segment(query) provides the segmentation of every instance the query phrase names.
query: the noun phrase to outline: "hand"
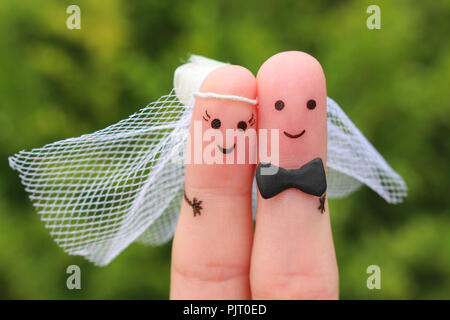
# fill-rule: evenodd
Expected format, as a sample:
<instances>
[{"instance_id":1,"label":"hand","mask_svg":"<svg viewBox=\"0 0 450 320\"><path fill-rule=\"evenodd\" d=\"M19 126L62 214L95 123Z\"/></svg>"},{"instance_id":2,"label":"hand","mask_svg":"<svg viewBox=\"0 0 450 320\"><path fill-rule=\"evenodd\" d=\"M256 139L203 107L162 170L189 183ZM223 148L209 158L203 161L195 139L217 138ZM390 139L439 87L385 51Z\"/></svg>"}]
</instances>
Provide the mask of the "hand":
<instances>
[{"instance_id":1,"label":"hand","mask_svg":"<svg viewBox=\"0 0 450 320\"><path fill-rule=\"evenodd\" d=\"M251 164L241 165L223 165L193 164L186 165L185 192L173 245L171 275L171 299L338 299L338 273L330 223L330 214L326 198L310 195L299 190L290 188L269 199L264 199L258 194L256 227L254 232L251 208L251 188L255 166ZM220 67L207 76L199 91L204 92L228 93L254 99L258 88L260 103L258 107L258 125L263 128L284 127L290 133L280 137L280 165L286 168L296 168L315 157L326 158L326 93L323 74L319 64L308 55L288 53L283 59L269 59L259 71L257 82L248 70L235 66ZM233 102L210 99L204 99L194 105L193 121L201 121L204 126L210 125L216 130L223 130L250 118L254 110L243 102ZM284 81L299 82L297 87L289 86L294 92L282 91L288 96L279 98L279 88L268 87L265 83L280 84ZM314 97L314 105L297 93L299 89ZM300 100L287 106L277 101L293 101L289 94ZM313 86L303 88L303 79L311 79ZM294 134L298 128L307 130L306 134ZM234 153L243 152L236 147ZM280 81L273 81L275 76L279 77ZM302 104L305 99L308 103L307 107ZM309 74L300 74L305 69ZM317 77L311 77L316 71Z\"/></svg>"}]
</instances>

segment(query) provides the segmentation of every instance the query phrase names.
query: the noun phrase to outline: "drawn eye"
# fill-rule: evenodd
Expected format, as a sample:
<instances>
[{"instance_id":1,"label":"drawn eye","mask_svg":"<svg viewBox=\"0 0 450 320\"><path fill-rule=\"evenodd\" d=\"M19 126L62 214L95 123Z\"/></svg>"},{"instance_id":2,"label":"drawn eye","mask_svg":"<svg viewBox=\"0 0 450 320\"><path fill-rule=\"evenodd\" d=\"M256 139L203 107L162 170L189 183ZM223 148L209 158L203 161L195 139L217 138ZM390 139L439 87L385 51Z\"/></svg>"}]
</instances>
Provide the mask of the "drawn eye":
<instances>
[{"instance_id":1,"label":"drawn eye","mask_svg":"<svg viewBox=\"0 0 450 320\"><path fill-rule=\"evenodd\" d=\"M212 120L211 125L212 128L215 129L219 129L221 125L221 121L220 120L216 118L217 119Z\"/></svg>"},{"instance_id":2,"label":"drawn eye","mask_svg":"<svg viewBox=\"0 0 450 320\"><path fill-rule=\"evenodd\" d=\"M256 121L253 112L252 115L250 119L249 118L248 123L251 125L249 126L253 126L254 125Z\"/></svg>"},{"instance_id":3,"label":"drawn eye","mask_svg":"<svg viewBox=\"0 0 450 320\"><path fill-rule=\"evenodd\" d=\"M244 121L240 121L237 126L238 129L244 131L247 129L247 123Z\"/></svg>"},{"instance_id":4,"label":"drawn eye","mask_svg":"<svg viewBox=\"0 0 450 320\"><path fill-rule=\"evenodd\" d=\"M316 106L316 101L312 99L311 99L309 100L308 100L307 104L307 108L311 110L313 110Z\"/></svg>"},{"instance_id":5,"label":"drawn eye","mask_svg":"<svg viewBox=\"0 0 450 320\"><path fill-rule=\"evenodd\" d=\"M275 108L280 111L284 108L285 105L283 101L281 100L279 100L275 102Z\"/></svg>"},{"instance_id":6,"label":"drawn eye","mask_svg":"<svg viewBox=\"0 0 450 320\"><path fill-rule=\"evenodd\" d=\"M202 116L205 121L209 121L210 117L210 116L207 111L206 109L205 111L205 115Z\"/></svg>"}]
</instances>

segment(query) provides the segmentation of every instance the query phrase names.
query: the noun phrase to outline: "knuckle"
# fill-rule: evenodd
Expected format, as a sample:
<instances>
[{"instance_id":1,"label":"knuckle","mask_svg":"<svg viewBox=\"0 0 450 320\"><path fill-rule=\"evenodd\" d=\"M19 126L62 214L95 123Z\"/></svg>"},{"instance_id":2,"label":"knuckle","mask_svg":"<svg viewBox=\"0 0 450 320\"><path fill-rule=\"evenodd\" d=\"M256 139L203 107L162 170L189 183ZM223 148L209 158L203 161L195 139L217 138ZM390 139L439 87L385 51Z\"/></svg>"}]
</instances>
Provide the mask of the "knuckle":
<instances>
[{"instance_id":1,"label":"knuckle","mask_svg":"<svg viewBox=\"0 0 450 320\"><path fill-rule=\"evenodd\" d=\"M229 281L244 277L248 277L249 272L249 268L245 266L229 264L198 264L187 266L178 266L175 264L173 264L173 271L179 276L187 280L191 281L202 282L217 283Z\"/></svg>"},{"instance_id":2,"label":"knuckle","mask_svg":"<svg viewBox=\"0 0 450 320\"><path fill-rule=\"evenodd\" d=\"M255 299L290 299L301 300L306 299L310 300L321 299L337 299L339 295L337 281L333 275L320 273L306 273L298 272L290 273L285 272L281 273L278 273L268 277L264 277L256 280L256 285L252 285L252 294Z\"/></svg>"}]
</instances>

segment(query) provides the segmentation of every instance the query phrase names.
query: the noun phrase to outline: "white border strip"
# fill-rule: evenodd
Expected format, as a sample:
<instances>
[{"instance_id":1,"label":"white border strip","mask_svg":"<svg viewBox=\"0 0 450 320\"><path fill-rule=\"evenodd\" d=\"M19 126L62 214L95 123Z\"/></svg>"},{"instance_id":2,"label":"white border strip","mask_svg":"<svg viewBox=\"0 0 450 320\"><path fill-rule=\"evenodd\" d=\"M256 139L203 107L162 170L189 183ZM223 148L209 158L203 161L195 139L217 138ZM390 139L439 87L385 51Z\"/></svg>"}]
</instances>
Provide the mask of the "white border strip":
<instances>
[{"instance_id":1,"label":"white border strip","mask_svg":"<svg viewBox=\"0 0 450 320\"><path fill-rule=\"evenodd\" d=\"M229 100L243 102L255 105L258 103L257 99L251 99L239 96L218 94L209 92L196 92L195 91L194 96L200 98L213 98L221 100Z\"/></svg>"}]
</instances>

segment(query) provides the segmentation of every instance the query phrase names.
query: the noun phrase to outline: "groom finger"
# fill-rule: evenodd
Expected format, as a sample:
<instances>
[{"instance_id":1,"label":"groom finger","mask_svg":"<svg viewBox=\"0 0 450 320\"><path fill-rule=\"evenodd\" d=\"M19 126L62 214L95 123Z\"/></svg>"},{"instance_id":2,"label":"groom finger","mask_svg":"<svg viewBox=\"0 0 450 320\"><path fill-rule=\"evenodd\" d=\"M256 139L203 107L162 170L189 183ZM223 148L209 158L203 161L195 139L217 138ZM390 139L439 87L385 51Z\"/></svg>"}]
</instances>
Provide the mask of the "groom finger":
<instances>
[{"instance_id":1,"label":"groom finger","mask_svg":"<svg viewBox=\"0 0 450 320\"><path fill-rule=\"evenodd\" d=\"M315 194L311 191L320 187L317 183L324 175L314 173L306 178L312 181L301 181L309 185L303 191L292 187L289 183L281 190L266 192L267 185L258 196L257 216L251 267L251 286L253 297L257 299L329 299L338 298L338 273L330 223L329 210L324 191L325 186ZM320 64L312 57L302 52L285 52L274 56L264 63L257 74L258 100L258 125L260 129L278 130L279 159L268 159L264 154L260 154L262 162L278 163L279 167L287 169L297 169L305 164L325 166L326 160L327 135L326 90L325 78ZM268 142L272 155L277 146L268 138ZM277 176L276 186L280 183L281 176Z\"/></svg>"}]
</instances>

